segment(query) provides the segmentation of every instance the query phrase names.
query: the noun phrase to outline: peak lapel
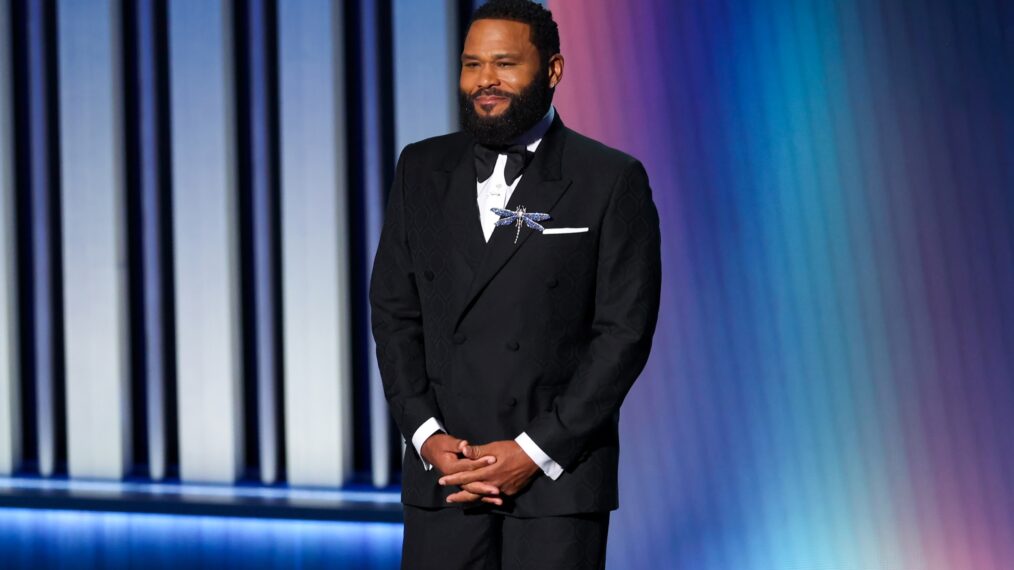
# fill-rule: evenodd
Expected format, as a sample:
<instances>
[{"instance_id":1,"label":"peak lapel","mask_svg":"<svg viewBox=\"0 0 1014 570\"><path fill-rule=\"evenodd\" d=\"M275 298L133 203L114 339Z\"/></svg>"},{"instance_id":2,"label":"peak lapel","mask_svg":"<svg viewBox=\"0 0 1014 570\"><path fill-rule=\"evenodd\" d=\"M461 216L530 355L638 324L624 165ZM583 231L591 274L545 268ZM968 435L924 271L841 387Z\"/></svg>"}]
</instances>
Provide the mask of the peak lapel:
<instances>
[{"instance_id":1,"label":"peak lapel","mask_svg":"<svg viewBox=\"0 0 1014 570\"><path fill-rule=\"evenodd\" d=\"M567 134L558 113L544 136L529 167L525 170L507 205L507 210L513 210L523 204L528 212L543 212L553 215L552 209L569 187L571 181L562 177L562 152ZM467 293L455 321L455 328L475 299L493 278L536 231L523 225L516 244L514 242L517 227L512 225L495 228Z\"/></svg>"},{"instance_id":2,"label":"peak lapel","mask_svg":"<svg viewBox=\"0 0 1014 570\"><path fill-rule=\"evenodd\" d=\"M454 244L461 252L474 271L481 261L486 244L481 226L476 195L476 179L474 161L469 138L468 144L456 153L461 160L449 160L430 174L435 188L442 188L443 193L439 209L452 235Z\"/></svg>"}]
</instances>

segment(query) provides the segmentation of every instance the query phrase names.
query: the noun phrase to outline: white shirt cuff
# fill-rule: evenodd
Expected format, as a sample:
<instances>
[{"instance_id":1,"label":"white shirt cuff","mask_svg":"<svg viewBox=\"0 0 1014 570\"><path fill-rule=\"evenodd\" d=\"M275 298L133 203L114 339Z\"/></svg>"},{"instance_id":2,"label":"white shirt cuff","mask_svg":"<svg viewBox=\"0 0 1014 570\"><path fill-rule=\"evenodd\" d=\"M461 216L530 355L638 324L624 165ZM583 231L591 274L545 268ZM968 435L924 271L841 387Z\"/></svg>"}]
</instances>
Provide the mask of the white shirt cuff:
<instances>
[{"instance_id":1,"label":"white shirt cuff","mask_svg":"<svg viewBox=\"0 0 1014 570\"><path fill-rule=\"evenodd\" d=\"M563 468L553 460L523 431L515 440L522 449L540 468L545 474L553 480L556 480L563 472Z\"/></svg>"},{"instance_id":2,"label":"white shirt cuff","mask_svg":"<svg viewBox=\"0 0 1014 570\"><path fill-rule=\"evenodd\" d=\"M445 431L439 421L434 417L430 417L415 431L412 437L412 443L424 467L428 472L433 466L424 459L421 453L421 449L426 440L432 435L439 431Z\"/></svg>"}]
</instances>

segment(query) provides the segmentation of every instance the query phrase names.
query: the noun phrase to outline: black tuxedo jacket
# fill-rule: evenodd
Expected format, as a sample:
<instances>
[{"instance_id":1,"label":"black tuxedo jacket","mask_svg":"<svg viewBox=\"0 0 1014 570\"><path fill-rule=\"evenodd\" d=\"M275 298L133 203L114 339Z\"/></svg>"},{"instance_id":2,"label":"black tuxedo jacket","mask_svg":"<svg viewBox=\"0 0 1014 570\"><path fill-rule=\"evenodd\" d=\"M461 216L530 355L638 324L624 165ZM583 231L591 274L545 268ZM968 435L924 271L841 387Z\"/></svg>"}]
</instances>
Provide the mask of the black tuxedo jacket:
<instances>
[{"instance_id":1,"label":"black tuxedo jacket","mask_svg":"<svg viewBox=\"0 0 1014 570\"><path fill-rule=\"evenodd\" d=\"M399 158L371 280L372 326L385 393L397 427L408 442L423 421L436 416L450 434L476 444L513 439L523 431L566 471L555 481L540 473L529 486L498 510L516 516L547 516L617 509L618 425L620 405L648 359L658 312L661 278L659 221L645 170L638 160L566 128L557 114L506 207L551 214L544 227L589 227L589 232L548 235L523 227L515 245L515 226L496 227L488 243L484 241L476 198L476 179L471 136L463 131L407 145ZM438 486L439 470L425 470L413 446L408 444L403 466L403 503L425 507L448 507L445 498L459 488Z\"/></svg>"}]
</instances>

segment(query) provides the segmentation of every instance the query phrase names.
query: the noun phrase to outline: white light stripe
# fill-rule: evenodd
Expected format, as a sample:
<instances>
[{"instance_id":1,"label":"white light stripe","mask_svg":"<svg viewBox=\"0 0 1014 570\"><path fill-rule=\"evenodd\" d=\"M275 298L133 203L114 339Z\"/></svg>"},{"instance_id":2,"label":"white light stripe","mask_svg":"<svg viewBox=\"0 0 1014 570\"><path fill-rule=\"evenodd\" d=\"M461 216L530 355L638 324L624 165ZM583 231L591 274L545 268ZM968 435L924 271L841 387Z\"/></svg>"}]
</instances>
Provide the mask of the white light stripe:
<instances>
[{"instance_id":1,"label":"white light stripe","mask_svg":"<svg viewBox=\"0 0 1014 570\"><path fill-rule=\"evenodd\" d=\"M126 286L125 211L123 189L119 52L119 3L109 0L60 0L57 11L59 56L62 234L65 285L64 294L68 471L72 477L118 478L125 475L131 464L131 441L128 352L126 348Z\"/></svg>"},{"instance_id":2,"label":"white light stripe","mask_svg":"<svg viewBox=\"0 0 1014 570\"><path fill-rule=\"evenodd\" d=\"M20 378L18 362L16 256L13 165L13 120L10 88L13 82L9 65L10 55L6 33L10 28L8 0L0 0L0 59L0 474L10 474L17 467L21 457L20 400Z\"/></svg>"},{"instance_id":3,"label":"white light stripe","mask_svg":"<svg viewBox=\"0 0 1014 570\"><path fill-rule=\"evenodd\" d=\"M346 145L343 122L345 102L342 7L328 0L309 0L301 2L283 2L278 5L280 79L283 279L286 450L288 479L291 484L341 486L352 472L351 371L351 345L349 275L349 235L347 222Z\"/></svg>"},{"instance_id":4,"label":"white light stripe","mask_svg":"<svg viewBox=\"0 0 1014 570\"><path fill-rule=\"evenodd\" d=\"M170 87L171 92L173 209L179 445L181 478L187 481L233 482L240 474L243 464L243 430L239 320L238 261L231 18L228 0L177 0L169 3Z\"/></svg>"},{"instance_id":5,"label":"white light stripe","mask_svg":"<svg viewBox=\"0 0 1014 570\"><path fill-rule=\"evenodd\" d=\"M44 479L0 477L0 490L44 490L103 493L142 493L152 495L183 496L195 499L203 497L216 498L244 498L289 499L296 501L329 502L348 502L394 504L400 503L400 493L395 491L371 491L303 488L285 488L254 486L239 486L184 483L146 483L130 481L115 482L90 480Z\"/></svg>"}]
</instances>

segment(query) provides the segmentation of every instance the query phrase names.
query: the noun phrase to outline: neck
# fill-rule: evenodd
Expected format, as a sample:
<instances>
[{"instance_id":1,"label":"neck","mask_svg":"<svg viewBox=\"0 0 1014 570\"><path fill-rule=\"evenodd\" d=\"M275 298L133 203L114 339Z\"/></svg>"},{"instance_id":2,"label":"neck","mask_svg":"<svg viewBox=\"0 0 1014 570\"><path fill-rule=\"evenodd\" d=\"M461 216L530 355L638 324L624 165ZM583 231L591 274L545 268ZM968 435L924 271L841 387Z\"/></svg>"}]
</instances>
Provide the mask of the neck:
<instances>
[{"instance_id":1,"label":"neck","mask_svg":"<svg viewBox=\"0 0 1014 570\"><path fill-rule=\"evenodd\" d=\"M534 125L512 142L515 144L520 144L529 145L541 139L548 130L555 116L555 109L551 103L548 110L542 118Z\"/></svg>"}]
</instances>

